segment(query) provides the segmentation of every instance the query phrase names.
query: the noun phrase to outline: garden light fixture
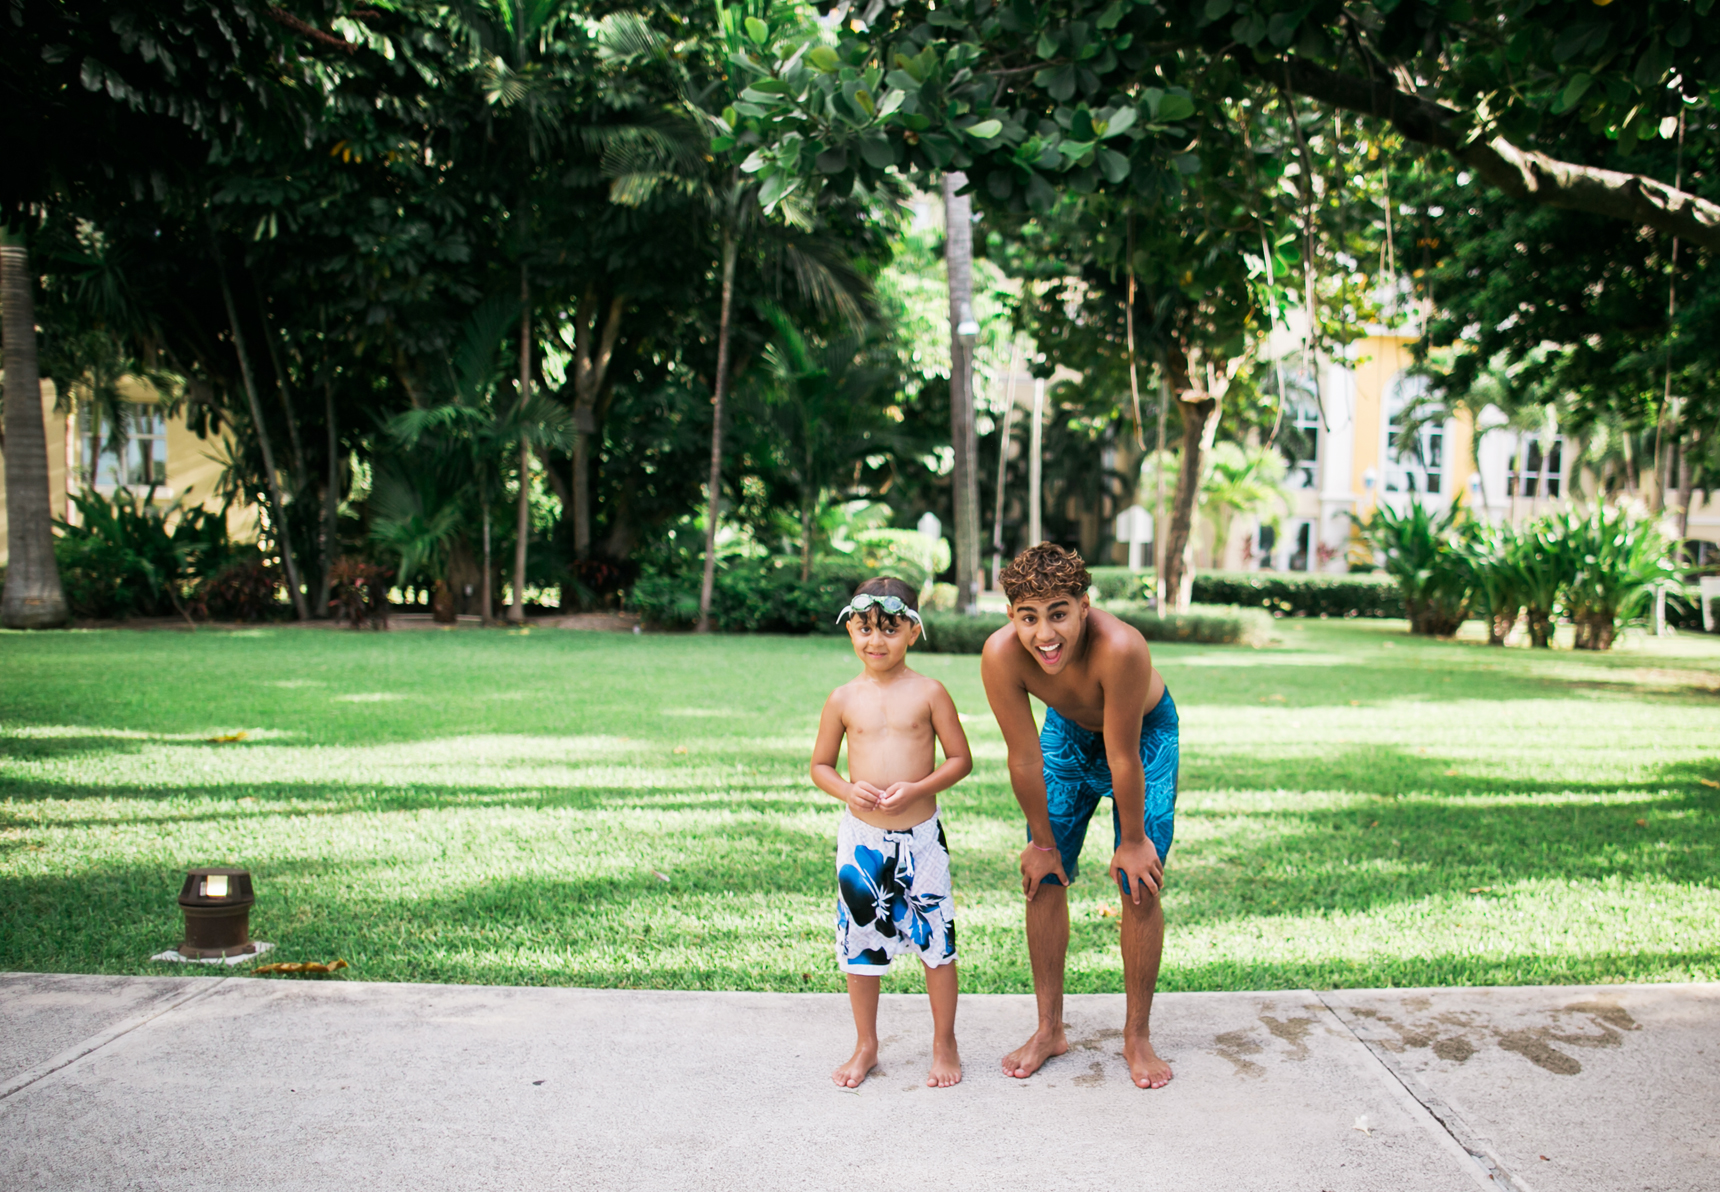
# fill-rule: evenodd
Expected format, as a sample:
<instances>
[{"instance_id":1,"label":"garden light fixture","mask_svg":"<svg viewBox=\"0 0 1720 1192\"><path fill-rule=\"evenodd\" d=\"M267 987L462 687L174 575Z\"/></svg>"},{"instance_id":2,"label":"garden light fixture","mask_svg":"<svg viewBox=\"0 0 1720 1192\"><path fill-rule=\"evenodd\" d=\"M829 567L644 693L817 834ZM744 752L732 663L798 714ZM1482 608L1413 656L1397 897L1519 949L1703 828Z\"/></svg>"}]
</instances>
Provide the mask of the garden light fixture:
<instances>
[{"instance_id":1,"label":"garden light fixture","mask_svg":"<svg viewBox=\"0 0 1720 1192\"><path fill-rule=\"evenodd\" d=\"M246 870L230 868L195 868L188 872L177 901L184 915L185 937L177 950L186 959L221 958L254 953L258 950L248 935L248 917L255 898L250 874Z\"/></svg>"}]
</instances>

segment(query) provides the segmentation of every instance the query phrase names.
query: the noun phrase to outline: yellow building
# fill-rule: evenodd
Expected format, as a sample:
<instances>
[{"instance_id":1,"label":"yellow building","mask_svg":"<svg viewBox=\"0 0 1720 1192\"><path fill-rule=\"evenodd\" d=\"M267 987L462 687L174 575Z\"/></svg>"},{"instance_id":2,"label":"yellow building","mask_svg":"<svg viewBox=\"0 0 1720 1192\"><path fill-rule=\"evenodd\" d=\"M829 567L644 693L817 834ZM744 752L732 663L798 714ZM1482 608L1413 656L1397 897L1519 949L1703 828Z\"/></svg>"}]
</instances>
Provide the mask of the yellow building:
<instances>
[{"instance_id":1,"label":"yellow building","mask_svg":"<svg viewBox=\"0 0 1720 1192\"><path fill-rule=\"evenodd\" d=\"M1277 526L1237 526L1222 560L1211 559L1210 534L1203 535L1204 553L1197 551L1197 566L1338 572L1346 571L1352 544L1352 515L1366 518L1381 502L1401 511L1413 500L1442 511L1459 499L1477 516L1518 523L1588 495L1595 479L1574 467L1576 451L1562 436L1512 430L1501 413L1490 406L1480 414L1480 450L1473 450L1477 428L1466 414L1421 429L1415 449L1400 450L1401 417L1425 388L1425 380L1411 374L1413 337L1380 329L1350 347L1348 359L1321 362L1317 401L1309 372L1295 367L1300 355L1291 336L1279 346L1288 390L1306 395L1287 404L1285 416L1313 446L1310 458L1295 462L1290 474L1291 502ZM1700 490L1692 495L1689 537L1720 542L1720 501Z\"/></svg>"},{"instance_id":2,"label":"yellow building","mask_svg":"<svg viewBox=\"0 0 1720 1192\"><path fill-rule=\"evenodd\" d=\"M92 427L88 410L60 410L54 384L44 379L41 398L48 453L50 491L55 519L76 523L78 519L72 497L91 484L97 492L110 496L122 487L142 496L154 482L153 498L158 507L169 508L177 504L219 508L217 491L223 471L227 440L199 438L182 414L165 417L144 387L119 387L131 400L133 414L123 453L115 451L102 428ZM249 509L234 509L229 516L229 532L242 540L255 534L255 513ZM5 562L7 550L7 519L4 482L4 454L0 452L0 565Z\"/></svg>"}]
</instances>

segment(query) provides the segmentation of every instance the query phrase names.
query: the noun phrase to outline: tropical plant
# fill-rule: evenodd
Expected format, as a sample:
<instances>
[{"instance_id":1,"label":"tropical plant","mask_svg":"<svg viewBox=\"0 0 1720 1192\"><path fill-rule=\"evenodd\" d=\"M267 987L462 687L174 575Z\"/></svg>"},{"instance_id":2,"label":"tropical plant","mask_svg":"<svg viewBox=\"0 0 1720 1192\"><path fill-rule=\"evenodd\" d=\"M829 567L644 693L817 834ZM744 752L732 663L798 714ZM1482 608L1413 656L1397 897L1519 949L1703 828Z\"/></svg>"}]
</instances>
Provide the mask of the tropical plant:
<instances>
[{"instance_id":1,"label":"tropical plant","mask_svg":"<svg viewBox=\"0 0 1720 1192\"><path fill-rule=\"evenodd\" d=\"M1509 523L1477 521L1467 522L1456 544L1468 564L1474 583L1472 606L1488 624L1489 645L1502 646L1524 609L1524 575L1516 565L1520 534Z\"/></svg>"},{"instance_id":2,"label":"tropical plant","mask_svg":"<svg viewBox=\"0 0 1720 1192\"><path fill-rule=\"evenodd\" d=\"M56 522L60 534L53 542L70 609L76 616L95 618L150 617L176 613L189 619L196 584L212 579L233 564L260 560L254 547L235 547L228 539L225 511L211 511L200 507L160 506L148 498L122 489L109 498L91 490L71 498L78 513L77 522Z\"/></svg>"},{"instance_id":3,"label":"tropical plant","mask_svg":"<svg viewBox=\"0 0 1720 1192\"><path fill-rule=\"evenodd\" d=\"M1233 521L1239 515L1265 513L1268 524L1276 524L1278 519L1275 507L1286 505L1290 499L1285 481L1287 470L1283 455L1273 448L1222 442L1215 445L1209 456L1208 468L1200 489L1201 504L1209 511L1214 523L1213 563L1222 567Z\"/></svg>"},{"instance_id":4,"label":"tropical plant","mask_svg":"<svg viewBox=\"0 0 1720 1192\"><path fill-rule=\"evenodd\" d=\"M1576 649L1609 650L1620 627L1646 615L1659 591L1678 588L1673 544L1661 531L1656 520L1622 507L1597 504L1585 512L1569 510L1546 519L1555 531L1571 574L1567 582L1566 602L1575 630Z\"/></svg>"},{"instance_id":5,"label":"tropical plant","mask_svg":"<svg viewBox=\"0 0 1720 1192\"><path fill-rule=\"evenodd\" d=\"M1413 497L1401 514L1383 501L1361 525L1365 538L1382 559L1384 570L1396 580L1402 590L1412 633L1443 636L1453 635L1467 616L1473 592L1473 578L1467 561L1456 543L1464 514L1461 506L1454 505L1442 513L1433 512Z\"/></svg>"}]
</instances>

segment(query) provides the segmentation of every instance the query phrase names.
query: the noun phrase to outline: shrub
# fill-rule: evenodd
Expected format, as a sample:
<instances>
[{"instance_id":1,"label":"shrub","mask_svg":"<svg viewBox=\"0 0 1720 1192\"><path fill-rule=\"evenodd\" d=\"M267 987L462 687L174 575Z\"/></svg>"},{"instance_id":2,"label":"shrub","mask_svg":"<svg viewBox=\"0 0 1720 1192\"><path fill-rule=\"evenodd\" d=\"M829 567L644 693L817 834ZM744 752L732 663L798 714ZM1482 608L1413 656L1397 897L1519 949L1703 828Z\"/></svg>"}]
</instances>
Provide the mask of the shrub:
<instances>
[{"instance_id":1,"label":"shrub","mask_svg":"<svg viewBox=\"0 0 1720 1192\"><path fill-rule=\"evenodd\" d=\"M1104 609L1138 630L1149 641L1178 641L1195 643L1264 645L1270 640L1272 619L1264 610L1228 607L1194 606L1189 612L1161 617L1142 601L1106 602ZM918 648L934 653L978 654L991 634L1008 623L1008 617L1000 613L962 614L933 612L924 615L927 632Z\"/></svg>"},{"instance_id":2,"label":"shrub","mask_svg":"<svg viewBox=\"0 0 1720 1192\"><path fill-rule=\"evenodd\" d=\"M120 490L111 499L90 490L73 498L79 514L79 524L56 522L55 553L67 601L75 616L99 619L186 614L196 586L235 563L259 557L254 547L235 546L227 539L225 514L196 507L158 507L147 497Z\"/></svg>"},{"instance_id":3,"label":"shrub","mask_svg":"<svg viewBox=\"0 0 1720 1192\"><path fill-rule=\"evenodd\" d=\"M1295 572L1233 572L1211 571L1198 573L1194 578L1192 597L1196 604L1262 608L1277 616L1310 616L1398 618L1406 615L1401 592L1390 576L1370 574L1335 575ZM1141 600L1151 595L1153 581L1152 571L1134 572L1122 567L1089 568L1094 578L1094 598L1101 600Z\"/></svg>"},{"instance_id":4,"label":"shrub","mask_svg":"<svg viewBox=\"0 0 1720 1192\"><path fill-rule=\"evenodd\" d=\"M712 617L714 627L725 632L836 633L835 616L869 573L838 562L818 566L810 580L799 579L799 559L773 557L737 561L717 570L713 592ZM628 603L648 625L659 628L691 628L698 620L700 573L667 573L646 569L628 594Z\"/></svg>"},{"instance_id":5,"label":"shrub","mask_svg":"<svg viewBox=\"0 0 1720 1192\"><path fill-rule=\"evenodd\" d=\"M191 606L193 614L199 618L248 622L261 620L286 611L279 598L284 589L283 578L278 568L259 557L234 562L198 585Z\"/></svg>"},{"instance_id":6,"label":"shrub","mask_svg":"<svg viewBox=\"0 0 1720 1192\"><path fill-rule=\"evenodd\" d=\"M376 629L387 628L388 590L394 576L393 569L352 557L342 557L330 568L330 578L332 600L342 619L354 629L363 628L367 625Z\"/></svg>"},{"instance_id":7,"label":"shrub","mask_svg":"<svg viewBox=\"0 0 1720 1192\"><path fill-rule=\"evenodd\" d=\"M1576 631L1575 645L1577 649L1607 650L1612 645L1618 628L1649 613L1659 589L1677 590L1673 560L1673 545L1660 531L1653 517L1634 517L1623 509L1598 505L1584 515L1569 511L1547 517L1571 572L1564 599Z\"/></svg>"},{"instance_id":8,"label":"shrub","mask_svg":"<svg viewBox=\"0 0 1720 1192\"><path fill-rule=\"evenodd\" d=\"M1439 636L1453 635L1466 618L1473 593L1473 579L1466 556L1457 548L1457 532L1464 509L1456 503L1442 513L1434 513L1413 496L1402 514L1382 502L1361 525L1366 541L1383 557L1385 572L1398 582L1412 633Z\"/></svg>"},{"instance_id":9,"label":"shrub","mask_svg":"<svg viewBox=\"0 0 1720 1192\"><path fill-rule=\"evenodd\" d=\"M914 649L932 653L955 654L979 654L990 635L1010 622L1009 618L1003 613L984 612L971 615L953 612L933 612L922 613L926 631Z\"/></svg>"}]
</instances>

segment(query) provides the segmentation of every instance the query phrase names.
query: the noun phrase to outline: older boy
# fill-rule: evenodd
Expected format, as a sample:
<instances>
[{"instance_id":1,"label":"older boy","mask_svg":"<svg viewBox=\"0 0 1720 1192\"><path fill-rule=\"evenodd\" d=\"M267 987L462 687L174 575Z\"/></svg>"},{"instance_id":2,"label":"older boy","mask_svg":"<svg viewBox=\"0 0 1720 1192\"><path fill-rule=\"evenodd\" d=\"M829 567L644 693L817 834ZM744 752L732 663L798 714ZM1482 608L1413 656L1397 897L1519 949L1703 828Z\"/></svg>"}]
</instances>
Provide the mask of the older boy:
<instances>
[{"instance_id":1,"label":"older boy","mask_svg":"<svg viewBox=\"0 0 1720 1192\"><path fill-rule=\"evenodd\" d=\"M1103 795L1112 798L1115 846L1108 871L1122 893L1121 942L1127 1002L1123 1052L1138 1088L1161 1088L1171 1080L1171 1068L1153 1051L1148 1024L1163 944L1162 888L1164 859L1171 845L1179 753L1176 709L1140 632L1089 604L1090 576L1077 554L1044 542L1020 554L998 578L1009 601L1010 623L988 638L982 657L982 676L989 701L1005 738L1012 788L1027 820L1029 842L1019 858L1026 906L1027 935L1038 1007L1038 1028L1026 1043L1002 1059L1005 1073L1023 1079L1068 1048L1062 1015L1064 968L1069 932L1067 886L1074 876L1090 818ZM1030 694L1048 705L1044 729L1036 733Z\"/></svg>"}]
</instances>

